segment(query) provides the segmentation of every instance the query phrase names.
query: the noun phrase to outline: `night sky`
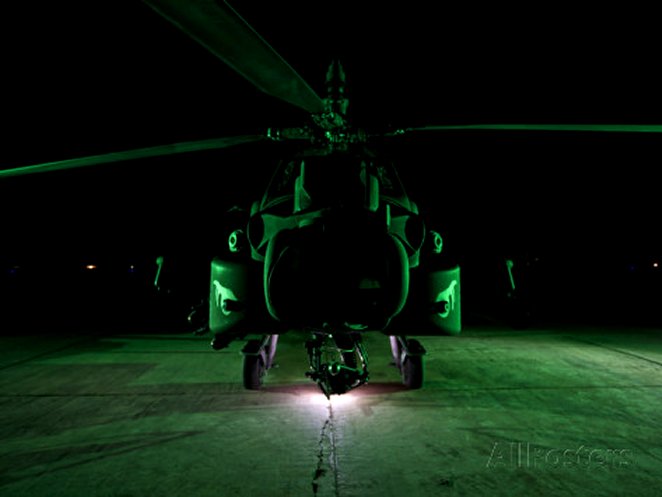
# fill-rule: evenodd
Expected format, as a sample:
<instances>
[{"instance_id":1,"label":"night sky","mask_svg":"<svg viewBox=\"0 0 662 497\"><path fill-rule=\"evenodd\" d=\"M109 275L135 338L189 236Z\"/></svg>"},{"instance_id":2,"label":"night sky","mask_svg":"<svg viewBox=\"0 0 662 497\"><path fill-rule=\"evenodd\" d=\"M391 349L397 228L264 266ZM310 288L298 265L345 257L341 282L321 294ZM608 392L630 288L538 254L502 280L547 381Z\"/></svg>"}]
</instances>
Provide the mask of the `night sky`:
<instances>
[{"instance_id":1,"label":"night sky","mask_svg":"<svg viewBox=\"0 0 662 497\"><path fill-rule=\"evenodd\" d=\"M496 123L662 123L662 101L653 13L640 10L601 6L599 10L562 6L529 8L440 6L429 2L407 2L389 6L381 2L330 2L246 2L235 7L321 95L326 67L334 57L347 68L351 116L357 124L376 130L430 124ZM94 2L39 3L5 8L1 44L3 133L0 164L7 167L172 142L264 131L269 126L297 125L306 114L262 93L137 0L98 5ZM658 187L655 175L662 137L648 136L456 132L401 140L385 150L400 162L401 178L433 225L446 235L446 245L467 256L535 253L566 260L646 261L660 253ZM149 254L176 250L210 254L221 214L236 203L246 206L260 195L282 151L268 144L227 150L7 180L0 184L1 236L4 253L67 254Z\"/></svg>"}]
</instances>

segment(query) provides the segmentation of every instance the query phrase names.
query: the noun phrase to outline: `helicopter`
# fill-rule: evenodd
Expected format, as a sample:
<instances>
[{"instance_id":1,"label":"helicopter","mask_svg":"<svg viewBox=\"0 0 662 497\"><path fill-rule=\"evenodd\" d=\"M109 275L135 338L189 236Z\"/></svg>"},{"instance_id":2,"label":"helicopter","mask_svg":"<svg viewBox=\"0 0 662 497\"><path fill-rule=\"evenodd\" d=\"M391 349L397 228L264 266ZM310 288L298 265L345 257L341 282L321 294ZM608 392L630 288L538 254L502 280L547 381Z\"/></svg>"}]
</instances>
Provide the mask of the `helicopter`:
<instances>
[{"instance_id":1,"label":"helicopter","mask_svg":"<svg viewBox=\"0 0 662 497\"><path fill-rule=\"evenodd\" d=\"M417 335L454 335L461 332L460 268L446 257L442 235L428 228L415 202L408 196L393 164L373 149L374 142L412 134L462 130L493 130L647 132L662 132L659 125L498 125L494 124L422 126L396 129L377 134L353 126L347 116L349 102L345 95L346 74L340 62L332 62L326 76L326 95L323 99L228 3L200 0L185 3L168 0L145 0L147 5L188 35L263 92L305 111L311 117L299 127L270 128L266 133L180 143L2 170L0 177L55 171L195 151L243 146L262 141L297 143L301 149L281 161L266 191L231 229L221 253L211 261L208 326L214 335L213 348L219 350L238 340L248 339L244 349L243 384L248 389L260 389L266 372L273 366L279 335L293 328L308 330L312 337L305 343L310 367L308 374L326 395L342 394L369 381L368 356L361 338L367 332L379 332L389 337L395 366L399 368L404 386L419 389L423 384L423 358L426 349L417 340L406 337L409 329Z\"/></svg>"}]
</instances>

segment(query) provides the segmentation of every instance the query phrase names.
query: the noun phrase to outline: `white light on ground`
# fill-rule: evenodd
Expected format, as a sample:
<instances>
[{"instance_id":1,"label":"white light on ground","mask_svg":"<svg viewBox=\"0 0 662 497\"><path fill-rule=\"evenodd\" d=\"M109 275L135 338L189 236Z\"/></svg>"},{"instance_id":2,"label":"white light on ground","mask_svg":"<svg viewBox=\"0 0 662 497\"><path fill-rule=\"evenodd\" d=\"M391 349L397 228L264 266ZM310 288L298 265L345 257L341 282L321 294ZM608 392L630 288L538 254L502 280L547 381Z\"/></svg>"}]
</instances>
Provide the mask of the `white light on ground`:
<instances>
[{"instance_id":1,"label":"white light on ground","mask_svg":"<svg viewBox=\"0 0 662 497\"><path fill-rule=\"evenodd\" d=\"M356 397L352 393L348 393L340 395L331 395L330 399L327 399L325 395L322 392L309 394L309 400L312 405L325 406L323 407L330 406L335 408L354 404L356 401Z\"/></svg>"}]
</instances>

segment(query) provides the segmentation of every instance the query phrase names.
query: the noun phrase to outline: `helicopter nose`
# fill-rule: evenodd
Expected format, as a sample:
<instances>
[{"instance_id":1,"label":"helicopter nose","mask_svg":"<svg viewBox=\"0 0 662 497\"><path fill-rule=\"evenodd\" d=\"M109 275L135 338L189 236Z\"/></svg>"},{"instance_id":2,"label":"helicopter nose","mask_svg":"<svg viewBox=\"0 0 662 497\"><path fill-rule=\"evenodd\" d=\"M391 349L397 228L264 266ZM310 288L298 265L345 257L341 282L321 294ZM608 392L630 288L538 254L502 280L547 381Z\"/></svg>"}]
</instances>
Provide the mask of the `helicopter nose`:
<instances>
[{"instance_id":1,"label":"helicopter nose","mask_svg":"<svg viewBox=\"0 0 662 497\"><path fill-rule=\"evenodd\" d=\"M269 312L275 319L300 325L314 327L322 323L353 323L374 329L383 327L396 314L402 309L408 290L408 260L401 242L387 233L377 233L368 229L348 231L335 228L326 229L311 226L279 232L270 242L267 251L264 270L265 295Z\"/></svg>"}]
</instances>

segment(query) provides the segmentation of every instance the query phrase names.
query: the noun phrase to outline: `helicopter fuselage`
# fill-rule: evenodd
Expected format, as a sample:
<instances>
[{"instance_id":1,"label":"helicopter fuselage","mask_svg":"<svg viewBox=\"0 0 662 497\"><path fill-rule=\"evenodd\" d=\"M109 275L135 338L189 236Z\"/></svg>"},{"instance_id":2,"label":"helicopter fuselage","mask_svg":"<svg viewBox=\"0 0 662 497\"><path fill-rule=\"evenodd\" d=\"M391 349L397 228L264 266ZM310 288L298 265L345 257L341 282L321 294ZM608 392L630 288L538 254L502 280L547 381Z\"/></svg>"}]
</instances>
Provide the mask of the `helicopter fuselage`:
<instances>
[{"instance_id":1,"label":"helicopter fuselage","mask_svg":"<svg viewBox=\"0 0 662 497\"><path fill-rule=\"evenodd\" d=\"M432 246L437 239L428 235L416 205L408 198L392 164L382 161L365 149L339 151L309 150L281 162L261 200L253 203L246 227L237 227L232 234L246 233L245 253L216 258L211 284L210 327L216 333L223 332L240 333L258 315L260 322L271 319L281 328L330 329L336 331L388 330L391 323L407 306L411 286L421 286L418 268L422 251L441 252L441 246ZM235 312L228 312L228 303L221 309L214 305L219 286L236 295ZM431 313L445 322L457 321L444 331L452 333L459 325L459 318L451 317L450 302L447 307ZM433 291L427 299L431 310L436 296ZM416 295L422 293L421 288L411 288ZM449 283L448 287L455 293L456 284ZM440 295L447 287L435 289Z\"/></svg>"}]
</instances>

